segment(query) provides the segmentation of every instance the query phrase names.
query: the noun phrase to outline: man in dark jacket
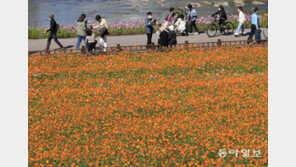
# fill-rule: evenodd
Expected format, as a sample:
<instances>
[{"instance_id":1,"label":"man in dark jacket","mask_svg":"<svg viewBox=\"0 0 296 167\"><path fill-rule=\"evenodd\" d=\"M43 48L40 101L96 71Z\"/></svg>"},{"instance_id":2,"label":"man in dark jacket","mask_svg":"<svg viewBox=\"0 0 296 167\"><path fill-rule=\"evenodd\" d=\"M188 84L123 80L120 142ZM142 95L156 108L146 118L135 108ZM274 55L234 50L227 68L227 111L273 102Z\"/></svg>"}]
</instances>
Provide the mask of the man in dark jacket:
<instances>
[{"instance_id":1,"label":"man in dark jacket","mask_svg":"<svg viewBox=\"0 0 296 167\"><path fill-rule=\"evenodd\" d=\"M147 46L151 45L153 31L153 27L155 23L155 20L152 19L152 13L150 12L147 13L147 18L145 20L145 28L147 36Z\"/></svg>"},{"instance_id":2,"label":"man in dark jacket","mask_svg":"<svg viewBox=\"0 0 296 167\"><path fill-rule=\"evenodd\" d=\"M52 14L51 14L48 16L50 20L50 29L47 30L46 33L50 32L49 33L46 49L45 48L46 52L48 52L51 42L52 38L53 38L55 42L59 45L60 48L63 48L63 45L58 41L57 36L58 26L54 19L54 15Z\"/></svg>"}]
</instances>

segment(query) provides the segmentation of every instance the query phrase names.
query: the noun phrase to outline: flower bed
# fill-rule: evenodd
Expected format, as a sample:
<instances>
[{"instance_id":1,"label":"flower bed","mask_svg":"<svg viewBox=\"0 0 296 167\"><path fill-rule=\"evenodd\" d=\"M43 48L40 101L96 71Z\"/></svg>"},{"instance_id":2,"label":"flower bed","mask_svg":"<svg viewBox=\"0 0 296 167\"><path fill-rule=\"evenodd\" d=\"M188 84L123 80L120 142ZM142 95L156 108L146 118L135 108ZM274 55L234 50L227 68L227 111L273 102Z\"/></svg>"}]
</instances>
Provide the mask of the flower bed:
<instances>
[{"instance_id":1,"label":"flower bed","mask_svg":"<svg viewBox=\"0 0 296 167\"><path fill-rule=\"evenodd\" d=\"M267 166L268 150L268 56L267 47L253 47L249 48L234 48L211 50L181 48L170 52L140 53L121 52L114 55L110 54L88 57L78 54L61 54L53 56L43 56L39 55L29 56L28 97L28 105L29 109L28 118L29 166L237 166ZM241 152L229 154L230 150L241 150L250 149L250 156L243 158ZM219 149L226 149L228 154L224 159L219 156ZM253 149L260 150L260 158L253 157Z\"/></svg>"}]
</instances>

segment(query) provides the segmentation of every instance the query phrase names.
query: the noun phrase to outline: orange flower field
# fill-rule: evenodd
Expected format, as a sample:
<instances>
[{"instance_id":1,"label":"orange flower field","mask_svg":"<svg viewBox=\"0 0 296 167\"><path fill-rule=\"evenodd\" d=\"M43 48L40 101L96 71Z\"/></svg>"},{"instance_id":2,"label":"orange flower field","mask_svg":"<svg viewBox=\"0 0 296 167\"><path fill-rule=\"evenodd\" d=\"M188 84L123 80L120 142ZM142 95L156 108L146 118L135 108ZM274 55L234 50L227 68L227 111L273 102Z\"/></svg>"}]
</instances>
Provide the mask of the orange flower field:
<instances>
[{"instance_id":1,"label":"orange flower field","mask_svg":"<svg viewBox=\"0 0 296 167\"><path fill-rule=\"evenodd\" d=\"M29 85L28 89L29 125L29 166L178 166L268 166L268 48L261 46L240 48L220 48L213 50L180 48L167 52L143 53L121 52L95 56L88 56L80 54L61 54L53 56L29 55ZM226 155L219 154L225 151Z\"/></svg>"}]
</instances>

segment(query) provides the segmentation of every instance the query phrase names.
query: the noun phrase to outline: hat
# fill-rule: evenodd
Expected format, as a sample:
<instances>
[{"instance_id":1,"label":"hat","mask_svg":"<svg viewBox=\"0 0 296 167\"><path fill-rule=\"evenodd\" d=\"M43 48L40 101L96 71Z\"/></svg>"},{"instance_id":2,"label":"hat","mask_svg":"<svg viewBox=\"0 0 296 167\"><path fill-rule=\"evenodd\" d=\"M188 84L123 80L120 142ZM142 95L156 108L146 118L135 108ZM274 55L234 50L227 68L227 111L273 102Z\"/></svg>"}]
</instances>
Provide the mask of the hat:
<instances>
[{"instance_id":1,"label":"hat","mask_svg":"<svg viewBox=\"0 0 296 167\"><path fill-rule=\"evenodd\" d=\"M51 12L48 17L50 18L54 18L54 16Z\"/></svg>"},{"instance_id":2,"label":"hat","mask_svg":"<svg viewBox=\"0 0 296 167\"><path fill-rule=\"evenodd\" d=\"M174 31L174 27L175 26L171 25L167 28L169 28L169 31Z\"/></svg>"}]
</instances>

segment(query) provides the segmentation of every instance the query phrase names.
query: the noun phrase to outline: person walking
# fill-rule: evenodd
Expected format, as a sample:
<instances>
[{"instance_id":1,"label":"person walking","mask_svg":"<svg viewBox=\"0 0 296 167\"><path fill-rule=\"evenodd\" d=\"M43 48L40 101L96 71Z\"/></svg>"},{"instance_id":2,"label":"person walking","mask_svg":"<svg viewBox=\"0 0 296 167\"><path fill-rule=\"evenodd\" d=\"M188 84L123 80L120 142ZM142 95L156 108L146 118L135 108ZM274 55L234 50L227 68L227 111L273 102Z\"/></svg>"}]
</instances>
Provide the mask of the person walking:
<instances>
[{"instance_id":1,"label":"person walking","mask_svg":"<svg viewBox=\"0 0 296 167\"><path fill-rule=\"evenodd\" d=\"M251 17L251 30L250 34L248 38L248 42L249 40L250 42L255 34L255 40L259 40L261 39L260 32L261 32L259 22L258 12L259 10L258 8L254 8L253 10L254 12Z\"/></svg>"},{"instance_id":2,"label":"person walking","mask_svg":"<svg viewBox=\"0 0 296 167\"><path fill-rule=\"evenodd\" d=\"M196 11L191 4L188 4L187 8L188 6L188 9L187 18L190 23L190 33L194 32L193 31L193 27L195 28L196 32L194 35L200 34L199 30L198 30L196 25L197 13Z\"/></svg>"},{"instance_id":3,"label":"person walking","mask_svg":"<svg viewBox=\"0 0 296 167\"><path fill-rule=\"evenodd\" d=\"M245 34L244 29L244 23L246 19L245 20L245 15L244 15L242 6L239 6L238 9L239 15L239 19L238 20L239 24L236 31L235 36L237 37L239 34L240 28L242 30L242 34Z\"/></svg>"},{"instance_id":4,"label":"person walking","mask_svg":"<svg viewBox=\"0 0 296 167\"><path fill-rule=\"evenodd\" d=\"M95 19L99 22L99 25L98 25L93 28L98 29L99 29L100 35L100 46L103 47L103 52L105 52L107 47L107 35L109 35L108 29L108 25L106 20L99 15L97 15Z\"/></svg>"},{"instance_id":5,"label":"person walking","mask_svg":"<svg viewBox=\"0 0 296 167\"><path fill-rule=\"evenodd\" d=\"M80 45L80 44L83 39L84 42L86 38L87 21L86 19L85 21L86 16L85 14L81 14L81 15L78 20L77 27L78 40L76 45L76 49L79 49ZM85 41L85 47L87 48L87 44Z\"/></svg>"},{"instance_id":6,"label":"person walking","mask_svg":"<svg viewBox=\"0 0 296 167\"><path fill-rule=\"evenodd\" d=\"M217 14L219 17L219 21L218 23L220 27L220 31L221 33L224 32L224 28L223 28L225 24L225 22L227 19L227 15L223 6L221 4L218 8L218 11L216 13L212 14L212 17L215 17Z\"/></svg>"},{"instance_id":7,"label":"person walking","mask_svg":"<svg viewBox=\"0 0 296 167\"><path fill-rule=\"evenodd\" d=\"M57 36L57 32L59 28L59 26L54 19L54 15L52 14L51 13L48 17L50 21L50 28L44 33L48 33L49 32L48 40L47 41L47 45L45 51L48 52L50 47L51 41L53 38L54 40L57 44L58 44L60 48L63 48L63 46L58 40Z\"/></svg>"},{"instance_id":8,"label":"person walking","mask_svg":"<svg viewBox=\"0 0 296 167\"><path fill-rule=\"evenodd\" d=\"M152 19L152 13L150 12L147 13L147 18L145 20L145 29L147 36L147 46L150 47L152 42L152 36L154 28L154 27L156 20Z\"/></svg>"}]
</instances>

